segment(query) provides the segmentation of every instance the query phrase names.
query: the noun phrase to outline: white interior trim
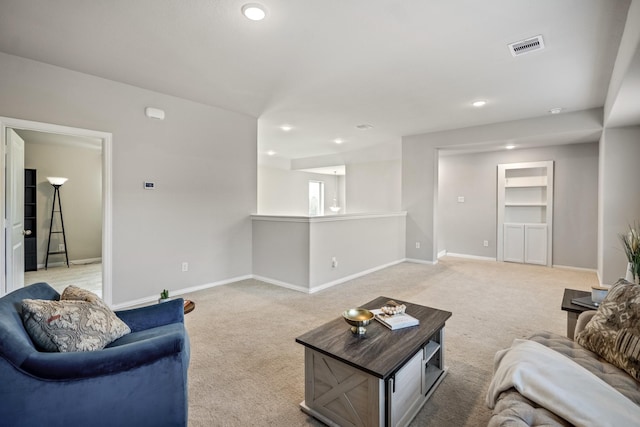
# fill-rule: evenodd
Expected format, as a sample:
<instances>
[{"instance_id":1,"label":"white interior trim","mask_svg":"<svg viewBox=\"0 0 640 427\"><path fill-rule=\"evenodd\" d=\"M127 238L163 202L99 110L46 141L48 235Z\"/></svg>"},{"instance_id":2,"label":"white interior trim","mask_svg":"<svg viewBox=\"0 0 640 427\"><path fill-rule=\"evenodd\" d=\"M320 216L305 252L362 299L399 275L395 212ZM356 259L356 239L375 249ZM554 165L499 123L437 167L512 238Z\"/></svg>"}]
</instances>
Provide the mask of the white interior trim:
<instances>
[{"instance_id":1,"label":"white interior trim","mask_svg":"<svg viewBox=\"0 0 640 427\"><path fill-rule=\"evenodd\" d=\"M274 285L301 292L305 293L312 294L337 285L372 273L407 261L405 259L401 259L388 263L384 264L362 271L346 276L339 278L339 279L308 288L303 286L296 285L275 279L257 275L253 275L252 277L257 280Z\"/></svg>"},{"instance_id":2,"label":"white interior trim","mask_svg":"<svg viewBox=\"0 0 640 427\"><path fill-rule=\"evenodd\" d=\"M82 265L98 263L102 263L102 257L97 258L77 259L73 260L69 260L69 265ZM50 262L49 265L51 267L65 266L67 262L63 261L58 262ZM45 263L38 263L37 266L38 269L41 269L45 267Z\"/></svg>"},{"instance_id":3,"label":"white interior trim","mask_svg":"<svg viewBox=\"0 0 640 427\"><path fill-rule=\"evenodd\" d=\"M492 261L496 261L496 259L497 258L472 255L455 253L448 252L447 251L446 256L461 258L477 260Z\"/></svg>"},{"instance_id":4,"label":"white interior trim","mask_svg":"<svg viewBox=\"0 0 640 427\"><path fill-rule=\"evenodd\" d=\"M592 268L588 268L569 266L563 265L553 264L553 268L563 269L567 270L580 271L594 273L598 274L597 273L597 269ZM600 280L599 283L601 283Z\"/></svg>"},{"instance_id":5,"label":"white interior trim","mask_svg":"<svg viewBox=\"0 0 640 427\"><path fill-rule=\"evenodd\" d=\"M180 295L190 293L224 285L230 284L244 280L252 279L253 275L245 275L215 282L177 290L170 290L170 299ZM136 306L145 305L158 301L160 295L156 295L152 296L149 296L126 302L111 306L112 310L119 310Z\"/></svg>"},{"instance_id":6,"label":"white interior trim","mask_svg":"<svg viewBox=\"0 0 640 427\"><path fill-rule=\"evenodd\" d=\"M431 265L435 265L439 262L437 260L435 261L424 260L420 259L410 258L405 258L405 262L415 263L420 264Z\"/></svg>"},{"instance_id":7,"label":"white interior trim","mask_svg":"<svg viewBox=\"0 0 640 427\"><path fill-rule=\"evenodd\" d=\"M399 212L379 213L365 213L343 214L332 215L310 216L278 215L251 214L251 219L257 221L293 222L306 223L328 222L352 220L369 219L393 217L406 217L406 211Z\"/></svg>"},{"instance_id":8,"label":"white interior trim","mask_svg":"<svg viewBox=\"0 0 640 427\"><path fill-rule=\"evenodd\" d=\"M4 172L6 167L5 158L6 132L7 128L20 129L83 137L96 138L102 140L102 249L102 277L103 299L108 305L112 305L112 176L112 133L65 126L5 117L0 117L0 164ZM3 172L0 177L0 209L5 219L5 178ZM0 235L0 258L4 264L6 258L5 249L5 235L3 231ZM0 296L6 292L5 274L0 274Z\"/></svg>"}]
</instances>

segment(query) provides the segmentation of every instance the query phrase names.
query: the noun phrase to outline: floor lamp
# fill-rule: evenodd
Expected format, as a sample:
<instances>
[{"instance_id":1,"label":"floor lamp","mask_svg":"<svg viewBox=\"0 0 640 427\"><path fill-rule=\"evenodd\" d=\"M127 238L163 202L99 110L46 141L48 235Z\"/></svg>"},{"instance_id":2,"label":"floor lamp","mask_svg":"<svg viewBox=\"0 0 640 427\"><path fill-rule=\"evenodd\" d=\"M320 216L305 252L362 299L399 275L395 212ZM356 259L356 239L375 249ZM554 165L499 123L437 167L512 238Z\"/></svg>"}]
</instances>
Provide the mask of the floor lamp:
<instances>
[{"instance_id":1,"label":"floor lamp","mask_svg":"<svg viewBox=\"0 0 640 427\"><path fill-rule=\"evenodd\" d=\"M47 247L47 253L45 263L45 269L48 268L49 255L61 254L65 254L67 267L69 267L69 263L63 217L62 212L60 193L60 188L69 178L57 177L47 177L47 179L54 189L51 217L50 222L49 235ZM64 246L64 250L51 251L50 247L52 234L62 234ZM55 212L59 213L60 217L61 230L53 231L53 223ZM58 209L56 212L56 199L58 202Z\"/></svg>"}]
</instances>

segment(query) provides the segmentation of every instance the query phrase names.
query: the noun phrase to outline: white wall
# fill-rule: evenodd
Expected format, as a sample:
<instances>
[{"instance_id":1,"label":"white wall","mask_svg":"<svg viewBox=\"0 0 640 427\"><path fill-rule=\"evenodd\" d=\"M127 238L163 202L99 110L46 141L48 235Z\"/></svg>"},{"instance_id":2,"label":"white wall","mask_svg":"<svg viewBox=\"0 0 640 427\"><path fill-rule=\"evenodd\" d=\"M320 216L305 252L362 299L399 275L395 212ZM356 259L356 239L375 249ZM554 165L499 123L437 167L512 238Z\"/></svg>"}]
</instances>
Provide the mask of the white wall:
<instances>
[{"instance_id":1,"label":"white wall","mask_svg":"<svg viewBox=\"0 0 640 427\"><path fill-rule=\"evenodd\" d=\"M597 259L598 143L593 143L564 145L524 150L516 150L445 156L440 157L439 170L438 236L439 240L438 251L446 250L454 253L495 258L497 249L496 234L497 205L497 164L554 160L554 177L553 264L572 267L596 269ZM464 196L465 202L460 204L457 200L458 196ZM483 247L483 240L489 240L489 247Z\"/></svg>"},{"instance_id":2,"label":"white wall","mask_svg":"<svg viewBox=\"0 0 640 427\"><path fill-rule=\"evenodd\" d=\"M438 154L434 146L423 141L421 136L403 137L402 154L402 188L401 192L402 210L407 212L406 223L406 257L411 260L427 262L437 262L437 220L435 208L438 196L437 180L438 170Z\"/></svg>"},{"instance_id":3,"label":"white wall","mask_svg":"<svg viewBox=\"0 0 640 427\"><path fill-rule=\"evenodd\" d=\"M619 278L625 275L627 260L618 236L628 231L630 225L640 222L640 192L637 187L640 182L640 126L607 129L600 142L601 147L600 151L601 225L600 245L601 249L601 263L597 266L601 281L605 284L613 284Z\"/></svg>"},{"instance_id":4,"label":"white wall","mask_svg":"<svg viewBox=\"0 0 640 427\"><path fill-rule=\"evenodd\" d=\"M290 162L292 169L305 169L329 166L339 164L345 164L346 174L341 184L340 194L344 199L342 213L382 212L397 212L401 209L402 161L402 146L400 141L389 141L388 143L380 144L368 148L329 155L309 158L295 159Z\"/></svg>"},{"instance_id":5,"label":"white wall","mask_svg":"<svg viewBox=\"0 0 640 427\"><path fill-rule=\"evenodd\" d=\"M624 25L624 31L620 43L610 82L604 109L605 126L610 127L619 127L639 124L640 112L640 104L638 99L640 88L640 0L632 0L627 13L627 19Z\"/></svg>"},{"instance_id":6,"label":"white wall","mask_svg":"<svg viewBox=\"0 0 640 427\"><path fill-rule=\"evenodd\" d=\"M394 212L400 210L401 202L401 160L380 161L361 163L351 163L346 165L346 188L347 212L351 213L366 212Z\"/></svg>"},{"instance_id":7,"label":"white wall","mask_svg":"<svg viewBox=\"0 0 640 427\"><path fill-rule=\"evenodd\" d=\"M402 212L394 215L390 214L382 217L362 218L329 222L317 222L311 224L310 259L310 289L316 288L339 281L345 278L402 261L405 257L405 216ZM331 267L333 257L337 260L338 264L336 268Z\"/></svg>"},{"instance_id":8,"label":"white wall","mask_svg":"<svg viewBox=\"0 0 640 427\"><path fill-rule=\"evenodd\" d=\"M401 212L381 214L351 214L322 217L306 217L253 215L253 267L256 277L265 281L304 292L312 293L348 280L352 278L402 261L405 257L405 214ZM334 257L337 263L334 267L333 261Z\"/></svg>"},{"instance_id":9,"label":"white wall","mask_svg":"<svg viewBox=\"0 0 640 427\"><path fill-rule=\"evenodd\" d=\"M257 214L309 216L309 181L319 181L324 182L325 215L333 214L328 207L333 205L334 194L338 195L338 204L343 209L338 213L343 213L345 204L344 197L344 176L335 176L283 169L264 165L258 165L258 197ZM336 192L336 180L339 184Z\"/></svg>"},{"instance_id":10,"label":"white wall","mask_svg":"<svg viewBox=\"0 0 640 427\"><path fill-rule=\"evenodd\" d=\"M598 273L602 283L611 284L624 274L627 262L617 234L625 232L634 221L640 221L640 192L635 189L640 181L640 168L637 163L640 158L640 105L638 101L640 92L640 0L633 0L630 5L605 104L605 130L600 141L599 219L598 258Z\"/></svg>"},{"instance_id":11,"label":"white wall","mask_svg":"<svg viewBox=\"0 0 640 427\"><path fill-rule=\"evenodd\" d=\"M306 221L282 221L253 219L253 246L252 250L253 264L253 274L261 280L276 281L294 288L307 290L309 286L310 223Z\"/></svg>"},{"instance_id":12,"label":"white wall","mask_svg":"<svg viewBox=\"0 0 640 427\"><path fill-rule=\"evenodd\" d=\"M70 179L60 189L69 261L96 259L101 257L102 246L102 158L100 149L56 144L31 143L25 138L25 168L36 169L37 179L37 232L38 264L45 264L53 198L53 188L47 180L47 176L62 176ZM63 243L62 234L52 234L51 251L58 251L58 243ZM64 261L64 255L51 255L48 264ZM60 230L58 214L54 218L54 230Z\"/></svg>"},{"instance_id":13,"label":"white wall","mask_svg":"<svg viewBox=\"0 0 640 427\"><path fill-rule=\"evenodd\" d=\"M438 149L445 147L471 147L486 144L493 146L498 142L511 142L515 139L536 140L547 140L560 137L565 138L569 136L580 139L589 138L598 139L602 131L602 109L599 108L553 116L547 116L438 132L407 136L402 138L402 210L407 211L407 258L428 262L437 262L437 217L435 211L438 198L437 180L438 170ZM416 242L420 242L421 248L415 248Z\"/></svg>"},{"instance_id":14,"label":"white wall","mask_svg":"<svg viewBox=\"0 0 640 427\"><path fill-rule=\"evenodd\" d=\"M117 304L157 295L163 289L182 289L251 275L251 223L249 215L256 211L257 120L252 117L72 71L0 53L0 116L17 118L113 133L113 303ZM166 110L166 119L162 121L148 119L143 113L148 105ZM143 190L142 183L146 180L156 181L157 189L152 191ZM182 261L189 261L189 272L181 272Z\"/></svg>"}]
</instances>

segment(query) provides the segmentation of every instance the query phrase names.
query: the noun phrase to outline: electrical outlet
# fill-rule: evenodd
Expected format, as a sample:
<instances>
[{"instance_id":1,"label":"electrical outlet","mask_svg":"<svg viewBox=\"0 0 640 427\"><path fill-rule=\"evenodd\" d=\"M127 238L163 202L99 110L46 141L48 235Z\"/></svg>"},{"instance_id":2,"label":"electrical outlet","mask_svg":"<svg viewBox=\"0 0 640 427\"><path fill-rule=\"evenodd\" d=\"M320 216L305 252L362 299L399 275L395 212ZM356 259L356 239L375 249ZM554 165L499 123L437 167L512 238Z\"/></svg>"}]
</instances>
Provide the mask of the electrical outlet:
<instances>
[{"instance_id":1,"label":"electrical outlet","mask_svg":"<svg viewBox=\"0 0 640 427\"><path fill-rule=\"evenodd\" d=\"M464 203L465 201L465 197L463 196L458 196L457 199L458 203Z\"/></svg>"},{"instance_id":2,"label":"electrical outlet","mask_svg":"<svg viewBox=\"0 0 640 427\"><path fill-rule=\"evenodd\" d=\"M58 251L65 251L65 245L62 243L58 245Z\"/></svg>"},{"instance_id":3,"label":"electrical outlet","mask_svg":"<svg viewBox=\"0 0 640 427\"><path fill-rule=\"evenodd\" d=\"M488 240L484 240L483 242L483 246L486 247L490 246L489 245L489 244Z\"/></svg>"},{"instance_id":4,"label":"electrical outlet","mask_svg":"<svg viewBox=\"0 0 640 427\"><path fill-rule=\"evenodd\" d=\"M336 258L337 257L333 257L332 259L332 263L331 264L332 268L337 268L338 266L338 262Z\"/></svg>"},{"instance_id":5,"label":"electrical outlet","mask_svg":"<svg viewBox=\"0 0 640 427\"><path fill-rule=\"evenodd\" d=\"M187 272L189 268L188 262L182 262L182 272Z\"/></svg>"},{"instance_id":6,"label":"electrical outlet","mask_svg":"<svg viewBox=\"0 0 640 427\"><path fill-rule=\"evenodd\" d=\"M416 242L415 244L415 248L418 249L420 249L421 245L420 242Z\"/></svg>"}]
</instances>

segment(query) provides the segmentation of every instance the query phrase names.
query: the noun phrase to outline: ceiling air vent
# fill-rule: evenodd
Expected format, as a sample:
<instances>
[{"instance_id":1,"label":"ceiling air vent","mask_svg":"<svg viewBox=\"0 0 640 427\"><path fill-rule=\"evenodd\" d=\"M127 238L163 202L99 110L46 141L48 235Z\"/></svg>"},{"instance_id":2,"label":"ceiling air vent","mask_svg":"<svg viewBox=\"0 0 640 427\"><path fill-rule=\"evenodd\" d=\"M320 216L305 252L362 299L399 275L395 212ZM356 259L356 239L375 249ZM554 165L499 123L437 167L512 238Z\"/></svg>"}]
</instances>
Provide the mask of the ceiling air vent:
<instances>
[{"instance_id":1,"label":"ceiling air vent","mask_svg":"<svg viewBox=\"0 0 640 427\"><path fill-rule=\"evenodd\" d=\"M542 37L543 36L539 35L534 37L512 43L508 45L510 51L513 57L516 57L533 51L540 50L544 48L544 42Z\"/></svg>"}]
</instances>

